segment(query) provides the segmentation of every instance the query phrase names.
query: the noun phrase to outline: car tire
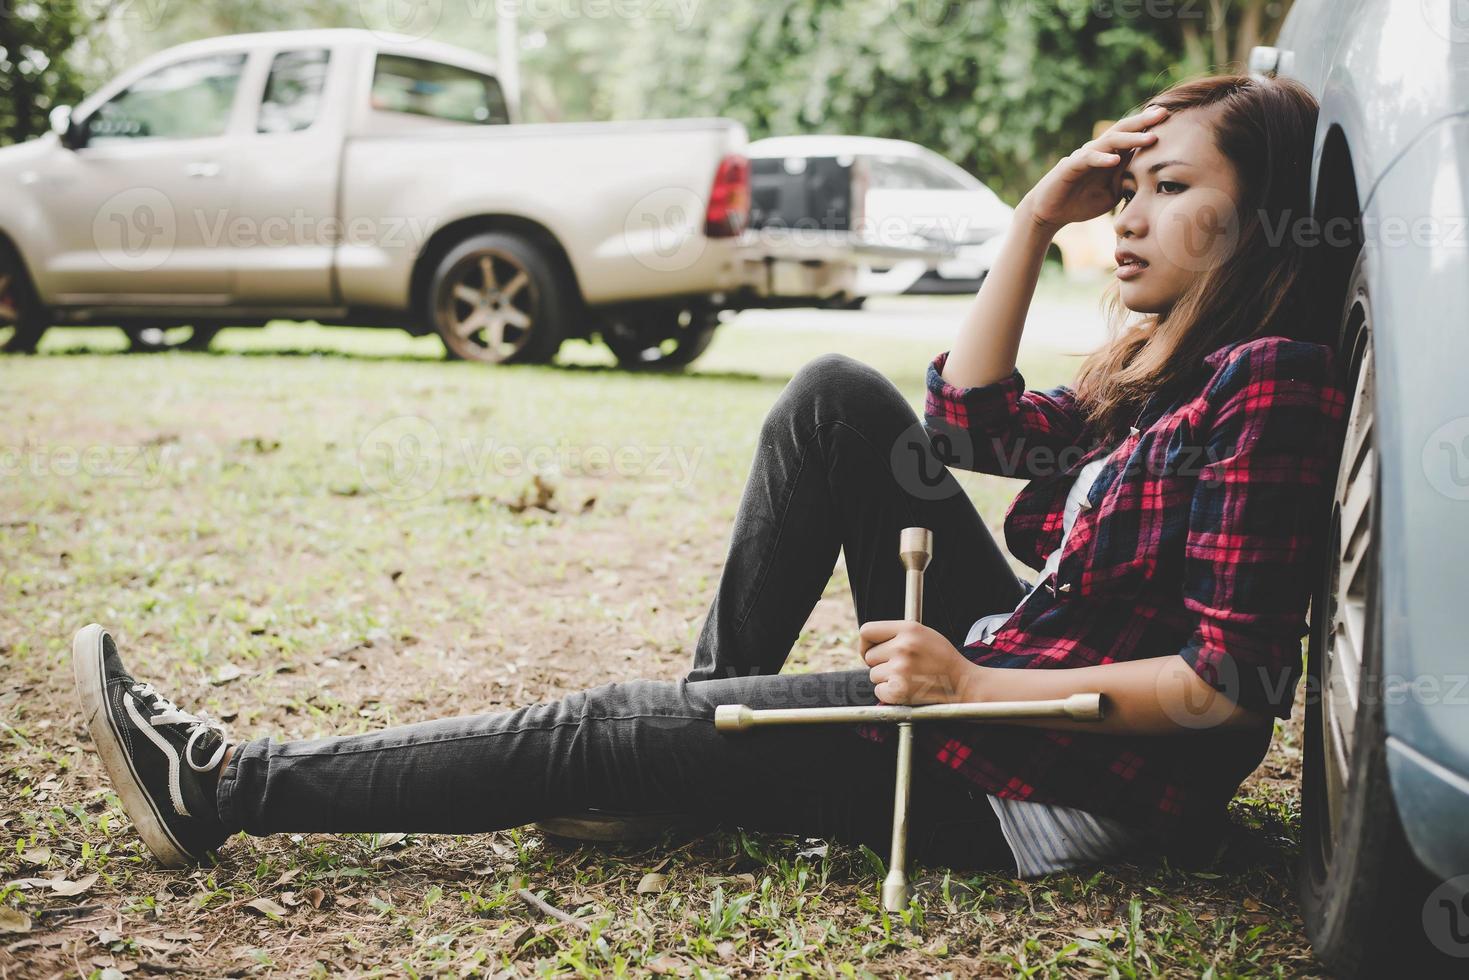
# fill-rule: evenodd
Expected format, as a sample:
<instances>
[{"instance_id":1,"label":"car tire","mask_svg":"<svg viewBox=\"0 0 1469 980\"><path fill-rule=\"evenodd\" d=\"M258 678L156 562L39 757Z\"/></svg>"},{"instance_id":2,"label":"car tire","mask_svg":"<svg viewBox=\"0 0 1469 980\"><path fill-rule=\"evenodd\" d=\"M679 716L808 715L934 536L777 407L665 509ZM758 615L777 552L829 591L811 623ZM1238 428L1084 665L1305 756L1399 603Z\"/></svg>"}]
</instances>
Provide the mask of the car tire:
<instances>
[{"instance_id":1,"label":"car tire","mask_svg":"<svg viewBox=\"0 0 1469 980\"><path fill-rule=\"evenodd\" d=\"M128 353L159 353L177 350L201 352L208 350L214 338L223 328L218 326L192 326L190 335L180 340L170 340L164 331L171 328L136 325L122 328L129 341Z\"/></svg>"},{"instance_id":2,"label":"car tire","mask_svg":"<svg viewBox=\"0 0 1469 980\"><path fill-rule=\"evenodd\" d=\"M438 262L425 295L427 320L443 340L448 357L494 364L545 363L553 359L565 338L573 308L570 283L541 246L515 233L489 232L472 235L448 250Z\"/></svg>"},{"instance_id":3,"label":"car tire","mask_svg":"<svg viewBox=\"0 0 1469 980\"><path fill-rule=\"evenodd\" d=\"M621 367L630 370L682 370L707 350L719 326L718 311L701 305L660 304L616 312L603 312L599 333L603 342L613 353Z\"/></svg>"},{"instance_id":4,"label":"car tire","mask_svg":"<svg viewBox=\"0 0 1469 980\"><path fill-rule=\"evenodd\" d=\"M11 335L0 348L0 352L14 354L34 353L41 338L49 327L44 310L37 298L25 267L18 254L8 244L0 243L0 328L12 328Z\"/></svg>"},{"instance_id":5,"label":"car tire","mask_svg":"<svg viewBox=\"0 0 1469 980\"><path fill-rule=\"evenodd\" d=\"M1370 424L1373 407L1372 321L1365 274L1359 256L1348 294L1340 352L1350 368L1351 420L1342 452L1321 577L1314 597L1307 661L1307 693L1302 788L1302 840L1297 883L1304 924L1317 958L1338 978L1368 978L1411 969L1414 977L1462 973L1469 962L1448 960L1429 940L1424 927L1424 904L1438 884L1417 861L1404 835L1387 769L1383 699L1383 639L1381 607L1380 480ZM1359 516L1342 506L1350 488L1359 480L1368 480L1369 497ZM1352 731L1344 781L1331 766L1344 725ZM1337 695L1350 689L1337 679L1358 662L1356 706L1343 702ZM1350 651L1350 630L1337 628L1349 615L1361 620L1362 650ZM1341 582L1344 565L1353 580Z\"/></svg>"}]
</instances>

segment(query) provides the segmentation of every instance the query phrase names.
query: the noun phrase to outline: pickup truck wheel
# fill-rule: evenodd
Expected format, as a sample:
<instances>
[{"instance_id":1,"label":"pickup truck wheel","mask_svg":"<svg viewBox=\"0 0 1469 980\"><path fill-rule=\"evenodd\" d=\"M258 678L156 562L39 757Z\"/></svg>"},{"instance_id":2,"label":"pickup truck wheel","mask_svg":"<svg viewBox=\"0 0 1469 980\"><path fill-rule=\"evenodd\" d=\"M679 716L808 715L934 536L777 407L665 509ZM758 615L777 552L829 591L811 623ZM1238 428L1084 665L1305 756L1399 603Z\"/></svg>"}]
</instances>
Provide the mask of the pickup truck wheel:
<instances>
[{"instance_id":1,"label":"pickup truck wheel","mask_svg":"<svg viewBox=\"0 0 1469 980\"><path fill-rule=\"evenodd\" d=\"M1308 651L1302 791L1302 840L1297 881L1304 923L1317 958L1338 978L1369 978L1387 975L1447 976L1450 963L1426 934L1425 908L1438 884L1416 859L1404 835L1387 768L1383 702L1392 689L1384 668L1380 528L1380 476L1375 441L1371 307L1359 258L1351 289L1340 352L1355 365L1348 387L1353 393L1326 542L1323 574L1312 600L1312 628Z\"/></svg>"},{"instance_id":2,"label":"pickup truck wheel","mask_svg":"<svg viewBox=\"0 0 1469 980\"><path fill-rule=\"evenodd\" d=\"M34 353L41 337L48 327L22 267L12 252L0 246L0 330L11 329L11 334L0 348L5 353Z\"/></svg>"},{"instance_id":3,"label":"pickup truck wheel","mask_svg":"<svg viewBox=\"0 0 1469 980\"><path fill-rule=\"evenodd\" d=\"M154 353L175 350L203 351L208 349L213 339L222 328L217 326L197 326L182 328L145 327L132 326L122 328L129 339L129 353ZM191 332L186 336L170 335L169 329L185 329Z\"/></svg>"},{"instance_id":4,"label":"pickup truck wheel","mask_svg":"<svg viewBox=\"0 0 1469 980\"><path fill-rule=\"evenodd\" d=\"M520 236L496 232L476 235L456 245L440 261L429 288L429 317L444 343L449 357L499 364L548 362L555 356L564 338L570 309L568 285L541 248Z\"/></svg>"},{"instance_id":5,"label":"pickup truck wheel","mask_svg":"<svg viewBox=\"0 0 1469 980\"><path fill-rule=\"evenodd\" d=\"M702 307L668 305L641 309L633 313L617 312L603 315L600 333L603 341L625 369L677 369L687 366L707 350L719 325L717 311Z\"/></svg>"}]
</instances>

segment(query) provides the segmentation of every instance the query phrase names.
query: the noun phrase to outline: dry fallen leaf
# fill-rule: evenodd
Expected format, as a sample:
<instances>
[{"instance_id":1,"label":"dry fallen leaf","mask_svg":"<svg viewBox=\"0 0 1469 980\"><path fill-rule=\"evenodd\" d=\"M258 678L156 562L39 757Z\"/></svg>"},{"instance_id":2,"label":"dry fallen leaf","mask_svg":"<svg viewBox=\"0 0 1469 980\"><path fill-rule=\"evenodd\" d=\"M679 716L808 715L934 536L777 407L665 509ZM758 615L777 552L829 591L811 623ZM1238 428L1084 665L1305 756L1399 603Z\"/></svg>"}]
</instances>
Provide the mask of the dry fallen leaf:
<instances>
[{"instance_id":1,"label":"dry fallen leaf","mask_svg":"<svg viewBox=\"0 0 1469 980\"><path fill-rule=\"evenodd\" d=\"M211 684L216 686L224 684L239 678L245 673L243 669L237 665L231 664L226 664L218 670L210 680Z\"/></svg>"},{"instance_id":2,"label":"dry fallen leaf","mask_svg":"<svg viewBox=\"0 0 1469 980\"><path fill-rule=\"evenodd\" d=\"M284 918L288 913L287 909L272 900L261 897L246 903L247 907L262 913L269 918L278 920Z\"/></svg>"},{"instance_id":3,"label":"dry fallen leaf","mask_svg":"<svg viewBox=\"0 0 1469 980\"><path fill-rule=\"evenodd\" d=\"M666 875L654 872L649 872L642 877L636 889L637 894L657 893L666 889Z\"/></svg>"},{"instance_id":4,"label":"dry fallen leaf","mask_svg":"<svg viewBox=\"0 0 1469 980\"><path fill-rule=\"evenodd\" d=\"M646 964L647 969L651 972L656 974L677 973L688 970L687 965L675 957L665 954L659 956Z\"/></svg>"},{"instance_id":5,"label":"dry fallen leaf","mask_svg":"<svg viewBox=\"0 0 1469 980\"><path fill-rule=\"evenodd\" d=\"M320 887L314 887L307 890L304 894L305 899L309 902L314 909L319 909L325 898L325 893Z\"/></svg>"},{"instance_id":6,"label":"dry fallen leaf","mask_svg":"<svg viewBox=\"0 0 1469 980\"><path fill-rule=\"evenodd\" d=\"M43 866L47 864L51 856L51 852L49 848L43 847L34 848L23 851L20 856L22 863L35 866Z\"/></svg>"},{"instance_id":7,"label":"dry fallen leaf","mask_svg":"<svg viewBox=\"0 0 1469 980\"><path fill-rule=\"evenodd\" d=\"M54 893L59 896L73 896L78 895L86 891L95 884L100 874L95 872L77 881L69 881L61 878L51 882L51 887Z\"/></svg>"},{"instance_id":8,"label":"dry fallen leaf","mask_svg":"<svg viewBox=\"0 0 1469 980\"><path fill-rule=\"evenodd\" d=\"M9 888L13 887L18 889L23 890L33 887L44 886L50 887L56 879L33 877L14 879L4 883L4 888Z\"/></svg>"}]
</instances>

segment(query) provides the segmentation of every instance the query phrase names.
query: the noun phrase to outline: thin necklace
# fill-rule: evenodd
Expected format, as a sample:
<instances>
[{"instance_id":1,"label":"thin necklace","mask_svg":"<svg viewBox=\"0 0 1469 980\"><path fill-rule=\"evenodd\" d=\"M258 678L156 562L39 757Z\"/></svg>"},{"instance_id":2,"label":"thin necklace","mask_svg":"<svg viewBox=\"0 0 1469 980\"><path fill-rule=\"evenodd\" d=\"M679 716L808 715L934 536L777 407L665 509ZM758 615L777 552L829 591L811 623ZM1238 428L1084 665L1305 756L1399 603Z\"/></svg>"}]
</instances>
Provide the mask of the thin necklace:
<instances>
[{"instance_id":1,"label":"thin necklace","mask_svg":"<svg viewBox=\"0 0 1469 980\"><path fill-rule=\"evenodd\" d=\"M1126 441L1126 436L1124 438L1104 444L1101 440L1095 440L1092 448L1087 455L1096 454L1093 459L1106 455L1110 455ZM1151 395L1144 403L1129 429L1129 436L1140 432L1139 425L1148 405L1152 399ZM1097 452L1105 448L1105 452Z\"/></svg>"},{"instance_id":2,"label":"thin necklace","mask_svg":"<svg viewBox=\"0 0 1469 980\"><path fill-rule=\"evenodd\" d=\"M1151 398L1145 401L1134 421L1130 427L1130 434L1136 434L1139 430L1139 424L1146 409L1148 404L1151 400Z\"/></svg>"}]
</instances>

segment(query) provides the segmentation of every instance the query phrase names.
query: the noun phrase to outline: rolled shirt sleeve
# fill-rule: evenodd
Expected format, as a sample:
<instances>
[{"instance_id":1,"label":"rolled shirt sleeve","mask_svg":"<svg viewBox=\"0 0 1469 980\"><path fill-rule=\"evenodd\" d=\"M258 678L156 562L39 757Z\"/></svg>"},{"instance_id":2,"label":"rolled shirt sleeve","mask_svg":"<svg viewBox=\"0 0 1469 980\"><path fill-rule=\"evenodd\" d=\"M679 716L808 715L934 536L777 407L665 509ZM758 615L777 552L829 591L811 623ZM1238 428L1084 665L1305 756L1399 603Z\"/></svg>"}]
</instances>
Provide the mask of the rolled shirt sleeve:
<instances>
[{"instance_id":1,"label":"rolled shirt sleeve","mask_svg":"<svg viewBox=\"0 0 1469 980\"><path fill-rule=\"evenodd\" d=\"M924 425L937 458L956 468L1015 478L1032 479L1058 474L1066 463L1063 453L1073 453L1079 458L1083 450L1080 441L1085 424L1073 389L1064 385L1045 390L1026 390L1023 376L1017 368L1004 378L985 385L962 387L950 384L941 373L951 351L944 351L936 356L927 369Z\"/></svg>"},{"instance_id":2,"label":"rolled shirt sleeve","mask_svg":"<svg viewBox=\"0 0 1469 980\"><path fill-rule=\"evenodd\" d=\"M1300 637L1306 633L1305 610L1318 574L1349 398L1337 382L1334 354L1324 345L1273 337L1241 345L1217 374L1207 399L1214 407L1198 481L1191 498L1183 568L1183 604L1199 618L1191 636L1179 653L1197 674L1240 706L1288 719L1302 665Z\"/></svg>"}]
</instances>

